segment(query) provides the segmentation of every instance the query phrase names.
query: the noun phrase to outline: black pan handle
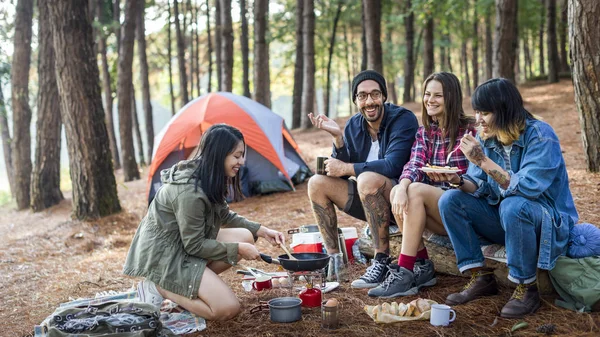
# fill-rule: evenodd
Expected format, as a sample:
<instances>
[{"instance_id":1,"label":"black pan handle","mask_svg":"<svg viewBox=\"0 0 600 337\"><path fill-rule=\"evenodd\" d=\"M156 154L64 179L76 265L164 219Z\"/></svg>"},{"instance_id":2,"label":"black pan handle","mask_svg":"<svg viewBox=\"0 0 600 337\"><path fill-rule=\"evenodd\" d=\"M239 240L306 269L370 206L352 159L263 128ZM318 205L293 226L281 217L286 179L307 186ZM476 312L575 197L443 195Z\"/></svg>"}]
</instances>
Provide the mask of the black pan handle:
<instances>
[{"instance_id":1,"label":"black pan handle","mask_svg":"<svg viewBox=\"0 0 600 337\"><path fill-rule=\"evenodd\" d=\"M260 256L263 260L264 261L268 263L272 263L275 264L280 265L280 261L277 259L265 254L260 253Z\"/></svg>"}]
</instances>

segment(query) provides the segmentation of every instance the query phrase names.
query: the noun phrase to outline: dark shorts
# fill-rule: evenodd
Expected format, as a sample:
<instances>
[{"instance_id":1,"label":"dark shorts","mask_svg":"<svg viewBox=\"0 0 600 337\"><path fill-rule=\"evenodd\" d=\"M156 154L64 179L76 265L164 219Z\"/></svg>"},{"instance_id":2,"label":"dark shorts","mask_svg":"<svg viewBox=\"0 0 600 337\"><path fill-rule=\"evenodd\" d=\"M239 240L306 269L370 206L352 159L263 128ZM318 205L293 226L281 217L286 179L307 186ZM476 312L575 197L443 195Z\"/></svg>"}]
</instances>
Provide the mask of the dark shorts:
<instances>
[{"instance_id":1,"label":"dark shorts","mask_svg":"<svg viewBox=\"0 0 600 337\"><path fill-rule=\"evenodd\" d=\"M342 210L345 213L359 220L366 221L366 217L364 211L359 195L357 188L357 181L351 177L348 181L348 199L346 204ZM397 224L394 218L391 214L391 205L390 208L390 224ZM395 179L391 179L395 186L399 182Z\"/></svg>"}]
</instances>

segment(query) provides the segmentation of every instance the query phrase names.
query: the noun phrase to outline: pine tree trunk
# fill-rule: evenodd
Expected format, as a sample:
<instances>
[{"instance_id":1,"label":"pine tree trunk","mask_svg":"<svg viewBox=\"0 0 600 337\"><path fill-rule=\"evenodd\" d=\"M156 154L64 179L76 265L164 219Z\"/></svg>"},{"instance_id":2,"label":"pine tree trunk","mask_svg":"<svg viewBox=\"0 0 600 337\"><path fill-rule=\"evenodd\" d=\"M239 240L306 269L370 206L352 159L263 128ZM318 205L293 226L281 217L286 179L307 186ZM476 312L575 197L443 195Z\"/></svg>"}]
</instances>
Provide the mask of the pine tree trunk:
<instances>
[{"instance_id":1,"label":"pine tree trunk","mask_svg":"<svg viewBox=\"0 0 600 337\"><path fill-rule=\"evenodd\" d=\"M494 62L493 77L502 77L506 78L516 84L515 72L516 52L518 47L517 28L517 0L496 0L496 37L494 43Z\"/></svg>"},{"instance_id":2,"label":"pine tree trunk","mask_svg":"<svg viewBox=\"0 0 600 337\"><path fill-rule=\"evenodd\" d=\"M487 12L485 20L485 53L486 75L486 79L491 79L493 76L493 48L494 44L492 36L491 14Z\"/></svg>"},{"instance_id":3,"label":"pine tree trunk","mask_svg":"<svg viewBox=\"0 0 600 337\"><path fill-rule=\"evenodd\" d=\"M213 51L212 36L211 32L210 15L211 9L210 4L210 0L206 0L207 11L206 12L207 36L207 57L209 65L208 64L207 93L212 92L212 84L213 62L212 57Z\"/></svg>"},{"instance_id":4,"label":"pine tree trunk","mask_svg":"<svg viewBox=\"0 0 600 337\"><path fill-rule=\"evenodd\" d=\"M296 16L295 14L296 22L296 45L295 56L294 79L292 110L292 128L297 128L301 127L302 115L302 97L303 75L303 6L304 0L296 0Z\"/></svg>"},{"instance_id":5,"label":"pine tree trunk","mask_svg":"<svg viewBox=\"0 0 600 337\"><path fill-rule=\"evenodd\" d=\"M529 44L529 33L527 32L523 41L523 47L525 60L525 64L527 69L526 71L527 75L528 78L532 78L533 74L532 73L532 62L530 49Z\"/></svg>"},{"instance_id":6,"label":"pine tree trunk","mask_svg":"<svg viewBox=\"0 0 600 337\"><path fill-rule=\"evenodd\" d=\"M570 69L568 61L567 44L569 43L567 40L568 16L568 0L561 0L562 3L560 16L561 18L559 28L559 42L560 64L560 68L559 66L561 72L570 72Z\"/></svg>"},{"instance_id":7,"label":"pine tree trunk","mask_svg":"<svg viewBox=\"0 0 600 337\"><path fill-rule=\"evenodd\" d=\"M331 66L335 44L336 33L339 19L340 17L343 3L342 0L338 0L338 4L336 12L334 19L330 41L328 57L327 68L326 83L324 105L324 113L326 116L330 116L330 88Z\"/></svg>"},{"instance_id":8,"label":"pine tree trunk","mask_svg":"<svg viewBox=\"0 0 600 337\"><path fill-rule=\"evenodd\" d=\"M114 0L113 7L113 20L115 23L115 34L117 42L117 51L121 52L120 51L121 39L121 34L120 7L120 0Z\"/></svg>"},{"instance_id":9,"label":"pine tree trunk","mask_svg":"<svg viewBox=\"0 0 600 337\"><path fill-rule=\"evenodd\" d=\"M197 89L196 90L198 97L202 95L201 90L201 81L202 73L200 63L200 48L201 50L200 40L199 25L200 21L199 16L200 6L196 0L194 8L196 13L194 14L195 20L195 26L194 33L196 49L196 53L194 58L196 73L195 71Z\"/></svg>"},{"instance_id":10,"label":"pine tree trunk","mask_svg":"<svg viewBox=\"0 0 600 337\"><path fill-rule=\"evenodd\" d=\"M584 151L589 172L600 172L600 79L598 75L600 71L600 32L596 28L600 27L600 2L583 0L570 0L568 11L569 25L569 37L573 71L573 80L575 92L575 98L581 126Z\"/></svg>"},{"instance_id":11,"label":"pine tree trunk","mask_svg":"<svg viewBox=\"0 0 600 337\"><path fill-rule=\"evenodd\" d=\"M216 67L217 83L217 91L223 91L222 80L222 69L221 71L222 63L222 56L221 52L222 48L222 24L221 7L220 0L215 0L215 45L216 63L217 69Z\"/></svg>"},{"instance_id":12,"label":"pine tree trunk","mask_svg":"<svg viewBox=\"0 0 600 337\"><path fill-rule=\"evenodd\" d=\"M167 50L168 64L169 88L171 108L171 114L174 115L176 114L175 105L175 100L173 82L172 61L172 48L171 25L171 8L170 4L171 0L167 0L168 11L167 30ZM178 0L173 0L176 1Z\"/></svg>"},{"instance_id":13,"label":"pine tree trunk","mask_svg":"<svg viewBox=\"0 0 600 337\"><path fill-rule=\"evenodd\" d=\"M39 19L38 26L39 53L38 72L39 90L36 129L36 139L35 160L31 180L31 207L33 211L37 212L59 203L64 198L60 189L60 160L61 138L60 102L55 72L55 57L52 36L52 31L49 20L48 0L38 0Z\"/></svg>"},{"instance_id":14,"label":"pine tree trunk","mask_svg":"<svg viewBox=\"0 0 600 337\"><path fill-rule=\"evenodd\" d=\"M367 49L367 68L371 69L383 74L383 56L381 44L381 2L377 1L363 0L364 11L365 19L364 23Z\"/></svg>"},{"instance_id":15,"label":"pine tree trunk","mask_svg":"<svg viewBox=\"0 0 600 337\"><path fill-rule=\"evenodd\" d=\"M424 32L424 45L423 74L424 78L428 76L434 72L434 21L432 17L429 17L427 20Z\"/></svg>"},{"instance_id":16,"label":"pine tree trunk","mask_svg":"<svg viewBox=\"0 0 600 337\"><path fill-rule=\"evenodd\" d=\"M195 29L192 23L194 20L194 13L192 5L191 0L187 0L187 11L190 15L190 26L193 26L190 30L189 49L189 97L191 101L194 97L194 83L196 70L195 65L195 61L196 57L194 47L194 31ZM187 12L184 9L184 18ZM188 31L184 29L184 33ZM185 34L184 37L185 40Z\"/></svg>"},{"instance_id":17,"label":"pine tree trunk","mask_svg":"<svg viewBox=\"0 0 600 337\"><path fill-rule=\"evenodd\" d=\"M414 53L413 47L414 45L414 13L412 7L412 0L404 0L404 7L405 19L404 21L405 35L406 53L404 63L404 76L403 99L403 103L414 101L410 91L414 81L414 72L415 66L413 57Z\"/></svg>"},{"instance_id":18,"label":"pine tree trunk","mask_svg":"<svg viewBox=\"0 0 600 337\"><path fill-rule=\"evenodd\" d=\"M467 52L467 44L466 40L463 39L462 43L461 44L461 67L463 71L464 76L463 81L463 87L465 88L465 92L467 96L471 96L471 92L470 79L468 65L469 62Z\"/></svg>"},{"instance_id":19,"label":"pine tree trunk","mask_svg":"<svg viewBox=\"0 0 600 337\"><path fill-rule=\"evenodd\" d=\"M344 31L343 29L344 39L344 45L346 69L347 71L346 75L347 89L350 96L351 94L351 83L352 77L350 55L349 48L350 42L347 35L348 26L344 24ZM352 100L350 97L348 100L348 108L349 106L348 115L352 116L353 112L352 106Z\"/></svg>"},{"instance_id":20,"label":"pine tree trunk","mask_svg":"<svg viewBox=\"0 0 600 337\"><path fill-rule=\"evenodd\" d=\"M134 45L136 18L140 0L127 0L125 10L125 19L122 26L121 45L119 56L118 69L118 79L117 92L118 104L120 141L124 182L135 180L140 178L139 172L136 160L132 136L132 106L131 102L132 88L132 68Z\"/></svg>"},{"instance_id":21,"label":"pine tree trunk","mask_svg":"<svg viewBox=\"0 0 600 337\"><path fill-rule=\"evenodd\" d=\"M243 72L242 81L243 91L243 95L251 99L250 85L249 80L249 40L248 23L246 15L247 11L246 0L239 0L240 6L241 28L241 33L240 40L242 55L242 68Z\"/></svg>"},{"instance_id":22,"label":"pine tree trunk","mask_svg":"<svg viewBox=\"0 0 600 337\"><path fill-rule=\"evenodd\" d=\"M307 115L312 112L316 114L318 113L313 108L315 96L315 71L314 48L314 35L315 23L314 0L305 0L303 10L303 41L303 74L302 103L302 127L306 128L310 128L312 124Z\"/></svg>"},{"instance_id":23,"label":"pine tree trunk","mask_svg":"<svg viewBox=\"0 0 600 337\"><path fill-rule=\"evenodd\" d=\"M255 0L254 5L254 86L254 99L258 102L270 108L271 104L270 79L269 56L269 44L266 36L269 30L268 25L269 5L267 0Z\"/></svg>"},{"instance_id":24,"label":"pine tree trunk","mask_svg":"<svg viewBox=\"0 0 600 337\"><path fill-rule=\"evenodd\" d=\"M471 50L472 48L472 86L473 90L478 86L479 80L479 62L478 58L479 58L478 52L479 44L478 46L479 34L479 19L477 9L477 2L478 1L474 0L473 6L474 10L473 23L473 32Z\"/></svg>"},{"instance_id":25,"label":"pine tree trunk","mask_svg":"<svg viewBox=\"0 0 600 337\"><path fill-rule=\"evenodd\" d=\"M135 89L132 83L131 93L132 119L132 132L134 136L134 140L137 147L137 150L140 166L146 166L145 160L143 144L140 128L139 120L137 110L137 106L135 96Z\"/></svg>"},{"instance_id":26,"label":"pine tree trunk","mask_svg":"<svg viewBox=\"0 0 600 337\"><path fill-rule=\"evenodd\" d=\"M56 71L61 109L61 117L65 127L73 192L73 216L79 219L92 219L118 212L121 208L119 203L108 142L108 135L105 124L99 82L99 72L93 52L92 25L87 20L87 6L78 0L49 1L50 21L52 26L53 44L56 55Z\"/></svg>"},{"instance_id":27,"label":"pine tree trunk","mask_svg":"<svg viewBox=\"0 0 600 337\"><path fill-rule=\"evenodd\" d=\"M177 55L179 71L181 102L181 107L185 106L189 102L187 77L185 59L185 43L183 33L180 26L179 15L180 15L178 1L174 0L174 21L175 23L176 37Z\"/></svg>"},{"instance_id":28,"label":"pine tree trunk","mask_svg":"<svg viewBox=\"0 0 600 337\"><path fill-rule=\"evenodd\" d=\"M233 86L233 67L234 63L233 46L234 39L233 32L231 10L231 0L220 0L221 10L221 38L222 42L221 51L221 63L222 91L232 92Z\"/></svg>"},{"instance_id":29,"label":"pine tree trunk","mask_svg":"<svg viewBox=\"0 0 600 337\"><path fill-rule=\"evenodd\" d=\"M14 39L14 52L12 57L11 78L11 97L13 117L12 162L14 174L12 178L15 182L15 189L14 193L18 211L30 207L30 178L32 169L31 156L31 144L30 127L32 114L28 103L29 95L28 88L31 52L33 0L18 0L16 8Z\"/></svg>"},{"instance_id":30,"label":"pine tree trunk","mask_svg":"<svg viewBox=\"0 0 600 337\"><path fill-rule=\"evenodd\" d=\"M545 63L544 44L544 40L545 20L546 16L545 11L546 7L545 4L545 0L540 0L542 4L541 20L539 32L539 63L540 75L542 75L546 73L545 68Z\"/></svg>"},{"instance_id":31,"label":"pine tree trunk","mask_svg":"<svg viewBox=\"0 0 600 337\"><path fill-rule=\"evenodd\" d=\"M6 107L2 89L2 81L0 81L0 132L2 141L4 161L11 194L14 196L15 187L14 185L12 161L12 151L11 146L12 140L10 136L10 132L8 122Z\"/></svg>"},{"instance_id":32,"label":"pine tree trunk","mask_svg":"<svg viewBox=\"0 0 600 337\"><path fill-rule=\"evenodd\" d=\"M361 0L361 22L363 23L361 26L362 30L361 39L362 53L361 66L360 70L362 71L367 69L368 67L368 51L366 33L366 23L365 10L366 12L365 5L365 1Z\"/></svg>"},{"instance_id":33,"label":"pine tree trunk","mask_svg":"<svg viewBox=\"0 0 600 337\"><path fill-rule=\"evenodd\" d=\"M546 0L547 12L547 35L548 69L548 83L557 83L559 80L558 74L559 72L559 64L557 44L556 25L556 0Z\"/></svg>"},{"instance_id":34,"label":"pine tree trunk","mask_svg":"<svg viewBox=\"0 0 600 337\"><path fill-rule=\"evenodd\" d=\"M146 136L148 151L147 153L148 163L150 163L152 159L154 137L153 118L153 112L151 102L148 65L146 53L145 24L144 6L142 6L138 12L137 19L137 35L138 51L140 71L140 81L142 85L142 101L144 112L144 116Z\"/></svg>"}]
</instances>

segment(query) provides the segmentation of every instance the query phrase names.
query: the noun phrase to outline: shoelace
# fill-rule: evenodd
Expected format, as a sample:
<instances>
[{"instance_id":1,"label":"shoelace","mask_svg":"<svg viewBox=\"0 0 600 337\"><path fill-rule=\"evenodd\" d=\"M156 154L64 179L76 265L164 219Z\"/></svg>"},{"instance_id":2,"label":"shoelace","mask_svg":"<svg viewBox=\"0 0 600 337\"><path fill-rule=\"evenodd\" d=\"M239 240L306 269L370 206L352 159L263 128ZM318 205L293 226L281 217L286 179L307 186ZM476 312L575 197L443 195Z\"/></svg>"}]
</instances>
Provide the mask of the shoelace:
<instances>
[{"instance_id":1,"label":"shoelace","mask_svg":"<svg viewBox=\"0 0 600 337\"><path fill-rule=\"evenodd\" d=\"M376 280L386 265L378 261L374 260L373 264L366 269L365 275L361 278L366 279L370 280L368 281L375 280Z\"/></svg>"},{"instance_id":2,"label":"shoelace","mask_svg":"<svg viewBox=\"0 0 600 337\"><path fill-rule=\"evenodd\" d=\"M386 290L396 279L400 280L403 280L403 273L399 271L397 271L388 266L387 265L388 271L388 272L387 276L383 282L382 281L382 285Z\"/></svg>"},{"instance_id":3,"label":"shoelace","mask_svg":"<svg viewBox=\"0 0 600 337\"><path fill-rule=\"evenodd\" d=\"M519 300L523 299L525 293L527 288L524 284L518 284L518 285L512 295L511 299L515 299Z\"/></svg>"},{"instance_id":4,"label":"shoelace","mask_svg":"<svg viewBox=\"0 0 600 337\"><path fill-rule=\"evenodd\" d=\"M489 271L487 272L477 272L472 274L471 277L470 281L463 287L463 291L466 290L470 289L470 288L474 283L477 277L487 275L492 274L494 273Z\"/></svg>"}]
</instances>

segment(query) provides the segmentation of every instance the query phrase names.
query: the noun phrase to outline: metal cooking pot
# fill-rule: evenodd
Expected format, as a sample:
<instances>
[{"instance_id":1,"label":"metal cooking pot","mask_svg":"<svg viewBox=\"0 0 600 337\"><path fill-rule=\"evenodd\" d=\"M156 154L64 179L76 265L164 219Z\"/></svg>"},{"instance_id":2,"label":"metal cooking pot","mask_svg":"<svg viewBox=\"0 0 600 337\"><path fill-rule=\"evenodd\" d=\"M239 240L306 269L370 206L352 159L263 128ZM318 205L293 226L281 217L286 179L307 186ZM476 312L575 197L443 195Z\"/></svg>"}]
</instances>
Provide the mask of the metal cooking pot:
<instances>
[{"instance_id":1,"label":"metal cooking pot","mask_svg":"<svg viewBox=\"0 0 600 337\"><path fill-rule=\"evenodd\" d=\"M251 309L249 313L254 313L268 308L270 313L270 318L272 322L283 323L294 322L301 319L301 306L302 300L295 297L281 297L272 299L267 302L263 302L261 301L259 305Z\"/></svg>"},{"instance_id":2,"label":"metal cooking pot","mask_svg":"<svg viewBox=\"0 0 600 337\"><path fill-rule=\"evenodd\" d=\"M320 253L292 253L292 256L298 260L293 260L289 259L287 254L281 255L276 258L263 254L259 254L263 260L268 263L280 264L284 269L292 271L313 271L327 267L330 257L328 254Z\"/></svg>"}]
</instances>

